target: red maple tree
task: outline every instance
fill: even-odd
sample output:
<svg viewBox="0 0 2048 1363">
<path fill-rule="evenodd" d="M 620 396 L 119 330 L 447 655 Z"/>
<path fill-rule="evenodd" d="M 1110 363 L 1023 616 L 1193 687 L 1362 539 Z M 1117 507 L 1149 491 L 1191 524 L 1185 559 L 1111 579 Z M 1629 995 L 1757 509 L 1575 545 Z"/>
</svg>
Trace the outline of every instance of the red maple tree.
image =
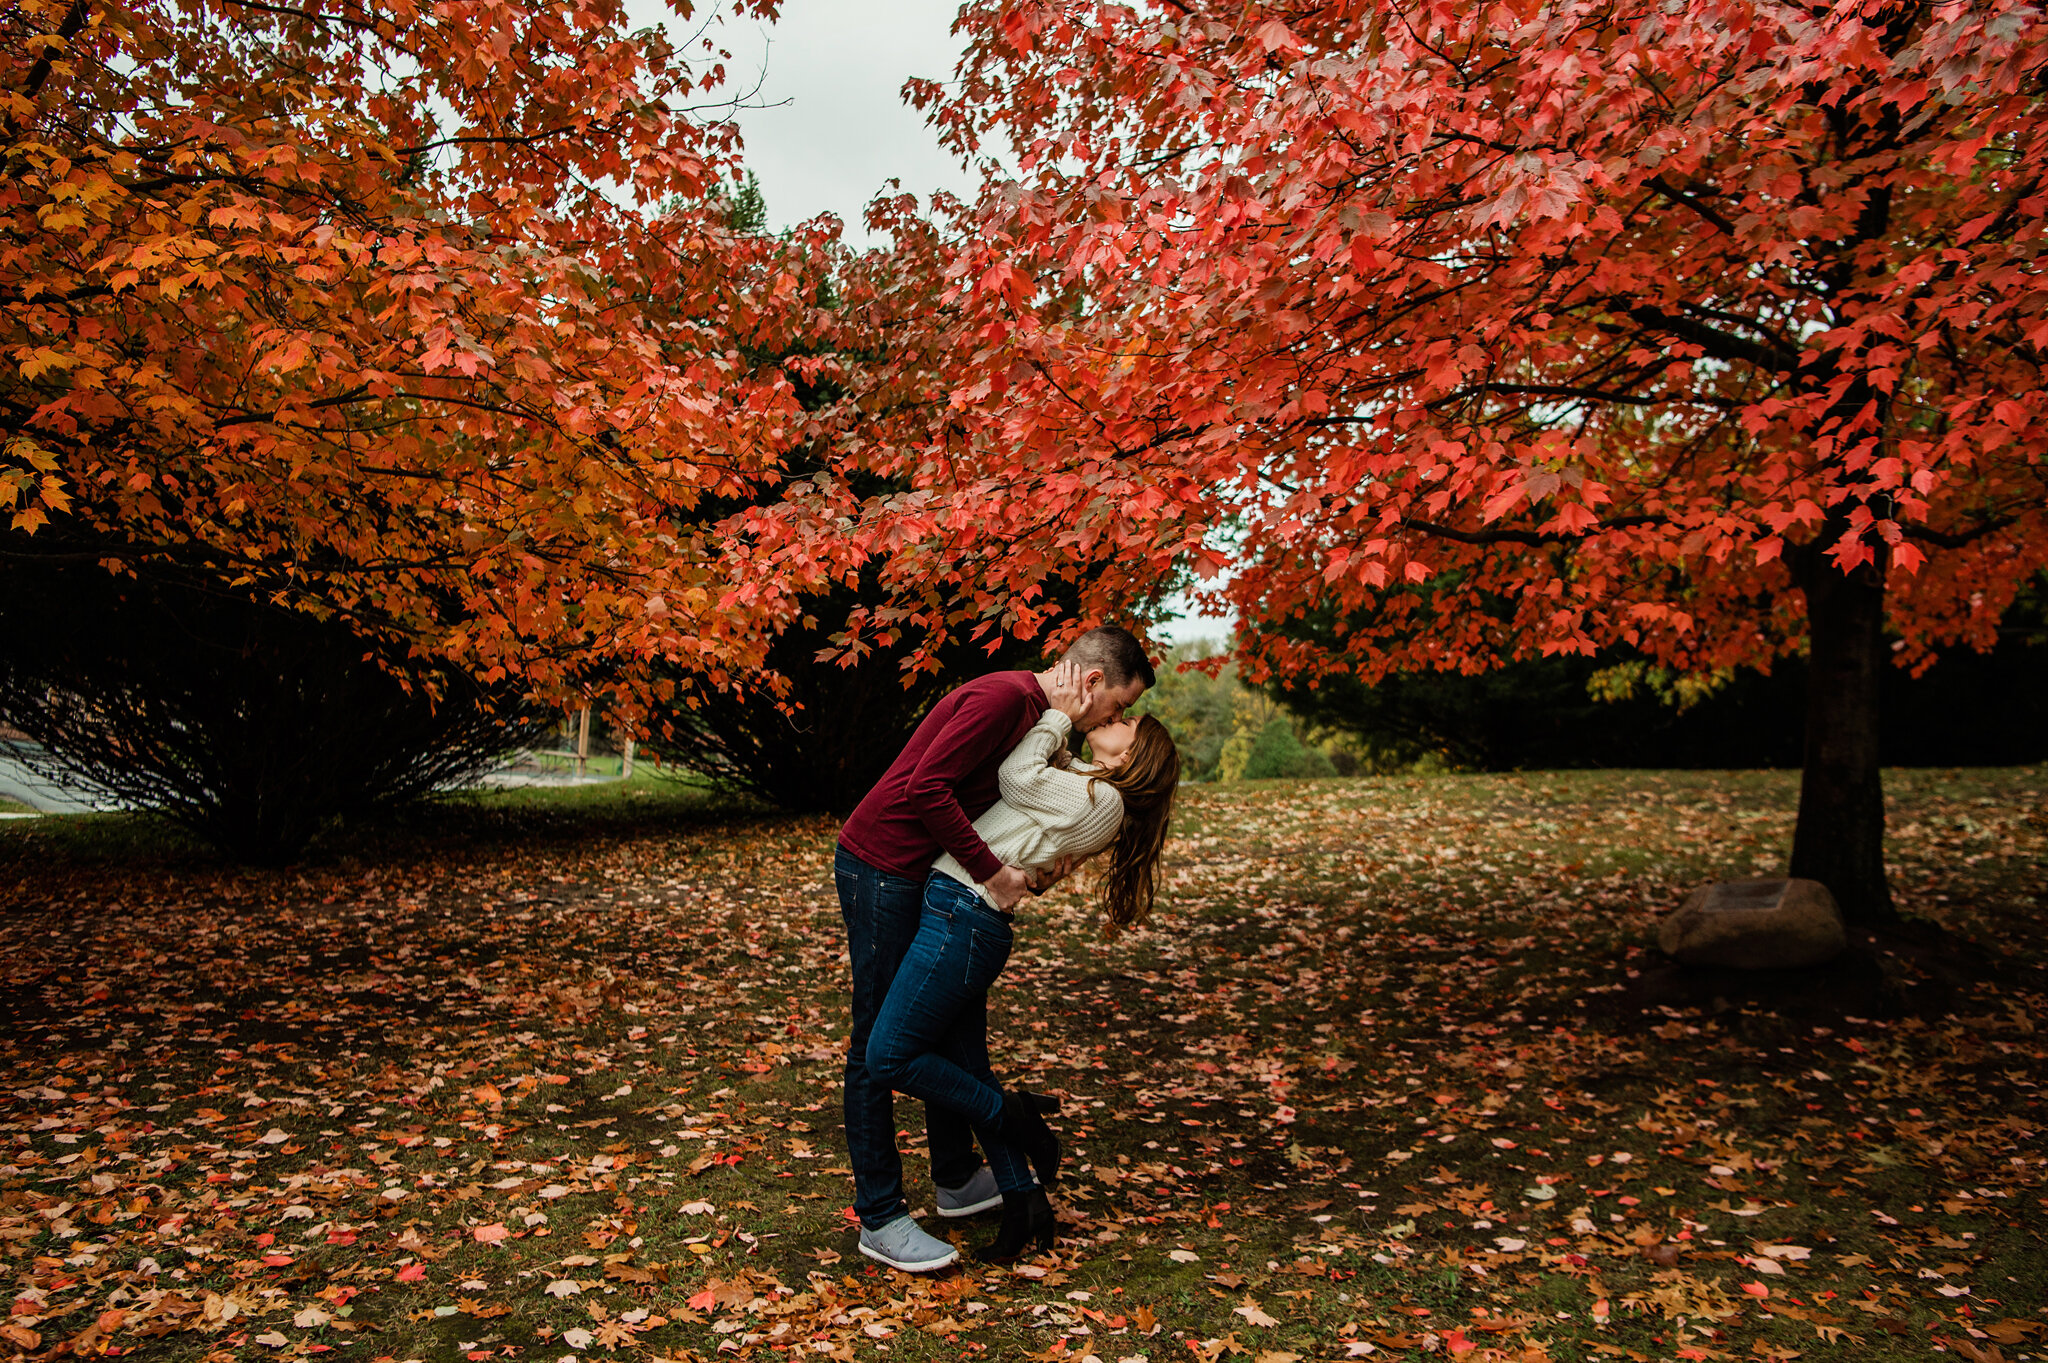
<svg viewBox="0 0 2048 1363">
<path fill-rule="evenodd" d="M 1255 676 L 1484 668 L 1510 658 L 1623 645 L 1690 672 L 1809 655 L 1806 767 L 1790 871 L 1827 882 L 1854 920 L 1889 917 L 1875 720 L 1878 670 L 1959 642 L 1985 646 L 2017 589 L 2048 561 L 2042 228 L 2048 149 L 2048 27 L 2030 4 L 1547 1 L 1083 5 L 1012 0 L 969 8 L 960 82 L 911 88 L 963 154 L 1000 139 L 1018 176 L 996 167 L 972 225 L 946 249 L 951 404 L 888 455 L 919 491 L 880 509 L 906 541 L 967 565 L 959 581 L 983 600 L 1025 600 L 1048 575 L 1074 575 L 1098 610 L 1142 594 L 1173 569 L 1193 566 L 1241 620 L 1237 649 Z M 1344 622 L 1335 644 L 1308 643 L 1287 623 L 1314 607 Z M 932 597 L 904 620 L 958 624 Z"/>
<path fill-rule="evenodd" d="M 685 50 L 658 30 L 634 31 L 617 0 L 562 4 L 321 0 L 291 3 L 24 0 L 0 18 L 5 180 L 0 187 L 0 281 L 8 371 L 0 381 L 0 502 L 9 552 L 133 570 L 155 554 L 203 565 L 238 588 L 341 614 L 493 679 L 511 674 L 550 694 L 605 676 L 626 685 L 658 654 L 715 683 L 758 659 L 763 631 L 835 545 L 731 534 L 721 523 L 774 487 L 807 425 L 786 366 L 749 363 L 746 348 L 814 329 L 822 231 L 780 239 L 730 230 L 723 187 L 739 163 L 711 16 Z M 772 18 L 775 0 L 738 0 L 738 13 Z"/>
</svg>

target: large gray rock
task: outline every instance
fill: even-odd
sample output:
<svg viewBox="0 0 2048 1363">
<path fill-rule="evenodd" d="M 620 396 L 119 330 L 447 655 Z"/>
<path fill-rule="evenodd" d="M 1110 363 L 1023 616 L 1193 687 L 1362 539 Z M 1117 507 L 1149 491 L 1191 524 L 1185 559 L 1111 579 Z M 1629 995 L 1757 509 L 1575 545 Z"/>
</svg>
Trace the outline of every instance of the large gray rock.
<svg viewBox="0 0 2048 1363">
<path fill-rule="evenodd" d="M 1720 882 L 1695 891 L 1659 925 L 1659 947 L 1678 963 L 1757 969 L 1778 969 L 1811 966 L 1832 960 L 1847 950 L 1848 940 L 1840 910 L 1828 889 L 1818 882 L 1801 878 Z"/>
</svg>

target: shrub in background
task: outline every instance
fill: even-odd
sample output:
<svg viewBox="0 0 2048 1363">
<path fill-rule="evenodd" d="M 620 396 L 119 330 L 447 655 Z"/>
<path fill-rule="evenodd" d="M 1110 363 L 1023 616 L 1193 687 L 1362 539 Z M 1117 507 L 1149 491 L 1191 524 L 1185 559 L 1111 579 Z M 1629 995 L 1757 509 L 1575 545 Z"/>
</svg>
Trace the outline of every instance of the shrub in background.
<svg viewBox="0 0 2048 1363">
<path fill-rule="evenodd" d="M 117 577 L 90 561 L 51 563 L 0 555 L 0 721 L 27 735 L 34 745 L 9 745 L 20 759 L 54 779 L 84 780 L 128 804 L 175 820 L 238 861 L 273 865 L 291 861 L 330 820 L 405 802 L 479 775 L 508 750 L 539 740 L 559 717 L 521 704 L 518 691 L 482 686 L 463 673 L 381 654 L 345 623 L 252 600 L 199 570 L 152 563 L 137 577 Z"/>
<path fill-rule="evenodd" d="M 680 705 L 651 717 L 654 729 L 668 734 L 654 743 L 666 763 L 746 790 L 792 812 L 849 813 L 887 769 L 932 704 L 956 685 L 982 673 L 1040 666 L 1040 644 L 1003 637 L 992 654 L 982 643 L 955 641 L 940 652 L 940 671 L 908 678 L 900 665 L 910 647 L 877 648 L 849 667 L 816 659 L 859 598 L 881 599 L 871 580 L 817 599 L 807 617 L 778 636 L 769 651 L 766 666 L 789 680 L 786 707 L 764 686 L 750 684 L 724 691 L 697 690 L 694 708 Z"/>
</svg>

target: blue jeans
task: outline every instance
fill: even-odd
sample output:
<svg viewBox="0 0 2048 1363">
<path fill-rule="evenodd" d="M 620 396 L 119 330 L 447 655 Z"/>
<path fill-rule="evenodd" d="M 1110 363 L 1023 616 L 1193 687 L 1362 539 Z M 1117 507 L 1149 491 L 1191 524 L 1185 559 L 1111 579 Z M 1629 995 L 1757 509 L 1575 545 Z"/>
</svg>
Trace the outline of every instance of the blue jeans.
<svg viewBox="0 0 2048 1363">
<path fill-rule="evenodd" d="M 990 1067 L 986 1039 L 986 995 L 1007 962 L 1014 938 L 1008 917 L 989 907 L 974 888 L 935 871 L 926 879 L 919 928 L 875 1021 L 866 1050 L 868 1070 L 875 1082 L 924 1100 L 929 1111 L 950 1110 L 971 1122 L 1001 1191 L 1012 1192 L 1030 1188 L 1035 1182 L 1023 1151 L 1002 1139 L 998 1132 L 1004 1095 Z"/>
<path fill-rule="evenodd" d="M 844 1077 L 843 1104 L 850 1163 L 855 1178 L 855 1213 L 866 1228 L 877 1229 L 907 1212 L 892 1090 L 871 1077 L 867 1062 L 871 1031 L 918 929 L 923 886 L 917 881 L 880 870 L 841 847 L 837 849 L 834 870 L 835 885 L 847 932 L 852 978 L 852 1030 Z M 967 1120 L 952 1110 L 926 1106 L 926 1127 L 934 1183 L 957 1188 L 971 1180 L 981 1165 Z M 967 1041 L 986 1051 L 985 1031 Z"/>
</svg>

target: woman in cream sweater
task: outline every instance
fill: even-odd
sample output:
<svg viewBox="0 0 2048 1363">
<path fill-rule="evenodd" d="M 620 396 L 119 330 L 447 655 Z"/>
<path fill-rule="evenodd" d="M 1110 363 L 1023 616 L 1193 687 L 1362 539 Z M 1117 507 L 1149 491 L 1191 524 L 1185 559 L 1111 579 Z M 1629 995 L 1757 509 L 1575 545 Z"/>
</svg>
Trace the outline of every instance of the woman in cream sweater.
<svg viewBox="0 0 2048 1363">
<path fill-rule="evenodd" d="M 984 1262 L 1009 1262 L 1030 1247 L 1051 1248 L 1056 1223 L 1044 1188 L 1056 1178 L 1060 1143 L 1043 1118 L 1057 1102 L 1019 1089 L 1003 1091 L 990 1068 L 986 1032 L 986 992 L 1008 961 L 1014 921 L 951 855 L 938 860 L 926 882 L 919 929 L 878 1015 L 865 1052 L 869 1074 L 895 1090 L 958 1111 L 972 1122 L 1005 1201 L 997 1240 L 977 1253 Z M 1152 716 L 1117 721 L 1090 732 L 1091 765 L 1074 764 L 1066 747 L 1073 720 L 1058 709 L 1048 710 L 999 768 L 1000 798 L 973 826 L 1002 862 L 1043 876 L 1108 850 L 1108 863 L 1099 877 L 1107 932 L 1112 933 L 1142 921 L 1153 906 L 1155 873 L 1180 772 L 1179 754 L 1164 726 Z"/>
</svg>

